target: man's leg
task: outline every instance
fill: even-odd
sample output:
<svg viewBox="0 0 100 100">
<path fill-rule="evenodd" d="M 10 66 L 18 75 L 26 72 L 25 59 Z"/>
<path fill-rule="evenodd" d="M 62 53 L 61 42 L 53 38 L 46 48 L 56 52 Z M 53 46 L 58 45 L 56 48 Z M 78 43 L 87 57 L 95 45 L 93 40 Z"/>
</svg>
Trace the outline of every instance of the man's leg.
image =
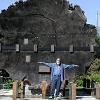
<svg viewBox="0 0 100 100">
<path fill-rule="evenodd" d="M 57 82 L 56 87 L 57 91 L 56 94 L 58 97 L 60 89 L 61 85 L 61 78 L 59 76 Z"/>
<path fill-rule="evenodd" d="M 53 96 L 54 96 L 54 94 L 56 86 L 56 81 L 57 81 L 55 77 L 54 77 L 51 84 L 51 91 L 50 95 Z"/>
</svg>

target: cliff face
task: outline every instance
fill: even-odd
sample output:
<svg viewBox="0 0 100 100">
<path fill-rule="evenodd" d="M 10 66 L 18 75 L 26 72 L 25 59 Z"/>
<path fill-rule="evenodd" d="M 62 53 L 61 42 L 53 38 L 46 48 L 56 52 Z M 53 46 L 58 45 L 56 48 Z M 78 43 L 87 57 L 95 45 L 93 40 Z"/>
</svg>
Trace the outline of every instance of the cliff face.
<svg viewBox="0 0 100 100">
<path fill-rule="evenodd" d="M 85 65 L 89 62 L 90 64 L 92 57 L 93 59 L 93 54 L 92 54 L 88 51 L 81 50 L 77 51 L 77 50 L 72 54 L 70 54 L 66 48 L 69 48 L 70 45 L 72 45 L 76 48 L 88 47 L 92 44 L 95 45 L 96 28 L 92 25 L 86 24 L 86 18 L 84 14 L 84 11 L 77 5 L 73 6 L 68 2 L 65 0 L 28 0 L 25 2 L 21 1 L 14 3 L 17 5 L 11 5 L 7 10 L 3 10 L 1 14 L 0 15 L 0 40 L 2 44 L 2 51 L 0 54 L 1 55 L 0 62 L 0 67 L 1 69 L 5 69 L 9 72 L 11 77 L 14 79 L 20 79 L 24 76 L 27 76 L 29 79 L 34 80 L 36 75 L 38 76 L 38 80 L 40 77 L 38 74 L 38 65 L 35 63 L 38 61 L 55 62 L 56 57 L 61 57 L 64 63 L 73 63 L 78 64 L 82 67 L 80 69 L 79 67 L 79 72 L 83 72 Z M 25 61 L 25 56 L 30 54 L 31 58 L 31 61 L 28 65 Z M 15 43 L 20 44 L 20 53 L 16 53 L 15 50 Z M 32 52 L 34 44 L 37 44 L 39 52 L 37 53 Z M 50 53 L 50 48 L 51 44 L 54 44 L 55 48 L 55 53 Z M 23 45 L 24 38 L 28 38 L 29 42 L 28 45 Z M 13 48 L 13 50 L 9 52 L 10 51 L 5 50 L 5 46 L 7 46 L 7 48 Z M 26 53 L 25 49 L 26 47 L 27 51 Z"/>
<path fill-rule="evenodd" d="M 93 38 L 90 36 L 95 36 L 96 31 L 94 26 L 86 24 L 86 18 L 83 11 L 81 9 L 78 5 L 75 5 L 74 7 L 64 0 L 29 0 L 26 2 L 22 2 L 16 3 L 16 6 L 11 7 L 10 6 L 8 10 L 2 13 L 0 19 L 0 23 L 1 31 L 4 31 L 0 33 L 5 37 L 17 38 L 19 35 L 19 38 L 27 36 L 31 37 L 34 42 L 34 38 L 36 37 L 38 38 L 37 41 L 39 41 L 39 46 L 44 46 L 42 45 L 48 46 L 48 44 L 55 44 L 56 45 L 60 47 L 65 47 L 71 44 L 72 44 L 75 46 L 87 46 L 87 45 L 92 43 L 94 44 Z M 43 38 L 47 39 L 49 41 L 43 41 Z M 11 41 L 13 45 L 13 41 L 11 39 Z M 53 40 L 52 43 L 51 43 L 51 39 Z M 91 37 L 91 39 L 88 38 Z M 81 42 L 80 43 L 80 44 L 77 43 Z M 2 42 L 4 42 L 3 40 Z M 78 38 L 79 37 L 81 38 Z M 8 39 L 9 41 L 9 38 Z M 60 45 L 57 45 L 58 44 Z"/>
</svg>

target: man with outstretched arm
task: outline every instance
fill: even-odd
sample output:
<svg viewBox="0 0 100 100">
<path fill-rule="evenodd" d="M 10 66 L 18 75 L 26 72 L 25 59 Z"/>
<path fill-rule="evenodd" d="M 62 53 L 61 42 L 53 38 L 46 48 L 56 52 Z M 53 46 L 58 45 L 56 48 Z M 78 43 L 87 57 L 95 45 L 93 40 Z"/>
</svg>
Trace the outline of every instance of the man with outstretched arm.
<svg viewBox="0 0 100 100">
<path fill-rule="evenodd" d="M 54 93 L 56 88 L 56 97 L 58 97 L 61 85 L 61 84 L 65 79 L 64 74 L 65 76 L 64 71 L 65 70 L 63 69 L 68 68 L 78 67 L 78 65 L 72 64 L 70 65 L 66 64 L 62 64 L 60 58 L 57 58 L 56 61 L 56 63 L 51 63 L 41 62 L 37 62 L 43 64 L 44 64 L 51 68 L 51 91 L 49 99 L 50 97 L 50 99 L 54 98 Z"/>
</svg>

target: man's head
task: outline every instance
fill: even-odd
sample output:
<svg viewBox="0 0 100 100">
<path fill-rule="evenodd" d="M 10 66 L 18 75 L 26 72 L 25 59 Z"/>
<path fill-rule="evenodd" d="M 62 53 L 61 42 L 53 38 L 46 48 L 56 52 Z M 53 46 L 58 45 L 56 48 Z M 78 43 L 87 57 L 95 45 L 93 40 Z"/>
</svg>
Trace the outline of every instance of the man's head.
<svg viewBox="0 0 100 100">
<path fill-rule="evenodd" d="M 56 64 L 59 65 L 61 64 L 61 59 L 59 58 L 56 59 Z"/>
</svg>

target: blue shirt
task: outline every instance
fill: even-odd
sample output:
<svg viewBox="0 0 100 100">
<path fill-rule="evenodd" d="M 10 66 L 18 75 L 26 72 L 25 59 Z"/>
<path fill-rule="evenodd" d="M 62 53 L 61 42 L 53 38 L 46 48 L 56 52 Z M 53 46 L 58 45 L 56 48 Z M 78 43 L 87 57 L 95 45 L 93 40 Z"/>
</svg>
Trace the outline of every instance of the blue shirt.
<svg viewBox="0 0 100 100">
<path fill-rule="evenodd" d="M 62 64 L 59 66 L 60 68 L 58 70 L 57 66 L 58 68 L 57 64 L 55 63 L 49 63 L 41 62 L 51 68 L 51 81 L 54 75 L 61 75 L 61 80 L 62 82 L 65 78 L 64 69 L 67 68 L 72 68 L 77 65 L 71 64 L 72 65 L 66 64 Z"/>
<path fill-rule="evenodd" d="M 61 67 L 59 66 L 55 66 L 53 71 L 53 75 L 61 75 Z"/>
</svg>

